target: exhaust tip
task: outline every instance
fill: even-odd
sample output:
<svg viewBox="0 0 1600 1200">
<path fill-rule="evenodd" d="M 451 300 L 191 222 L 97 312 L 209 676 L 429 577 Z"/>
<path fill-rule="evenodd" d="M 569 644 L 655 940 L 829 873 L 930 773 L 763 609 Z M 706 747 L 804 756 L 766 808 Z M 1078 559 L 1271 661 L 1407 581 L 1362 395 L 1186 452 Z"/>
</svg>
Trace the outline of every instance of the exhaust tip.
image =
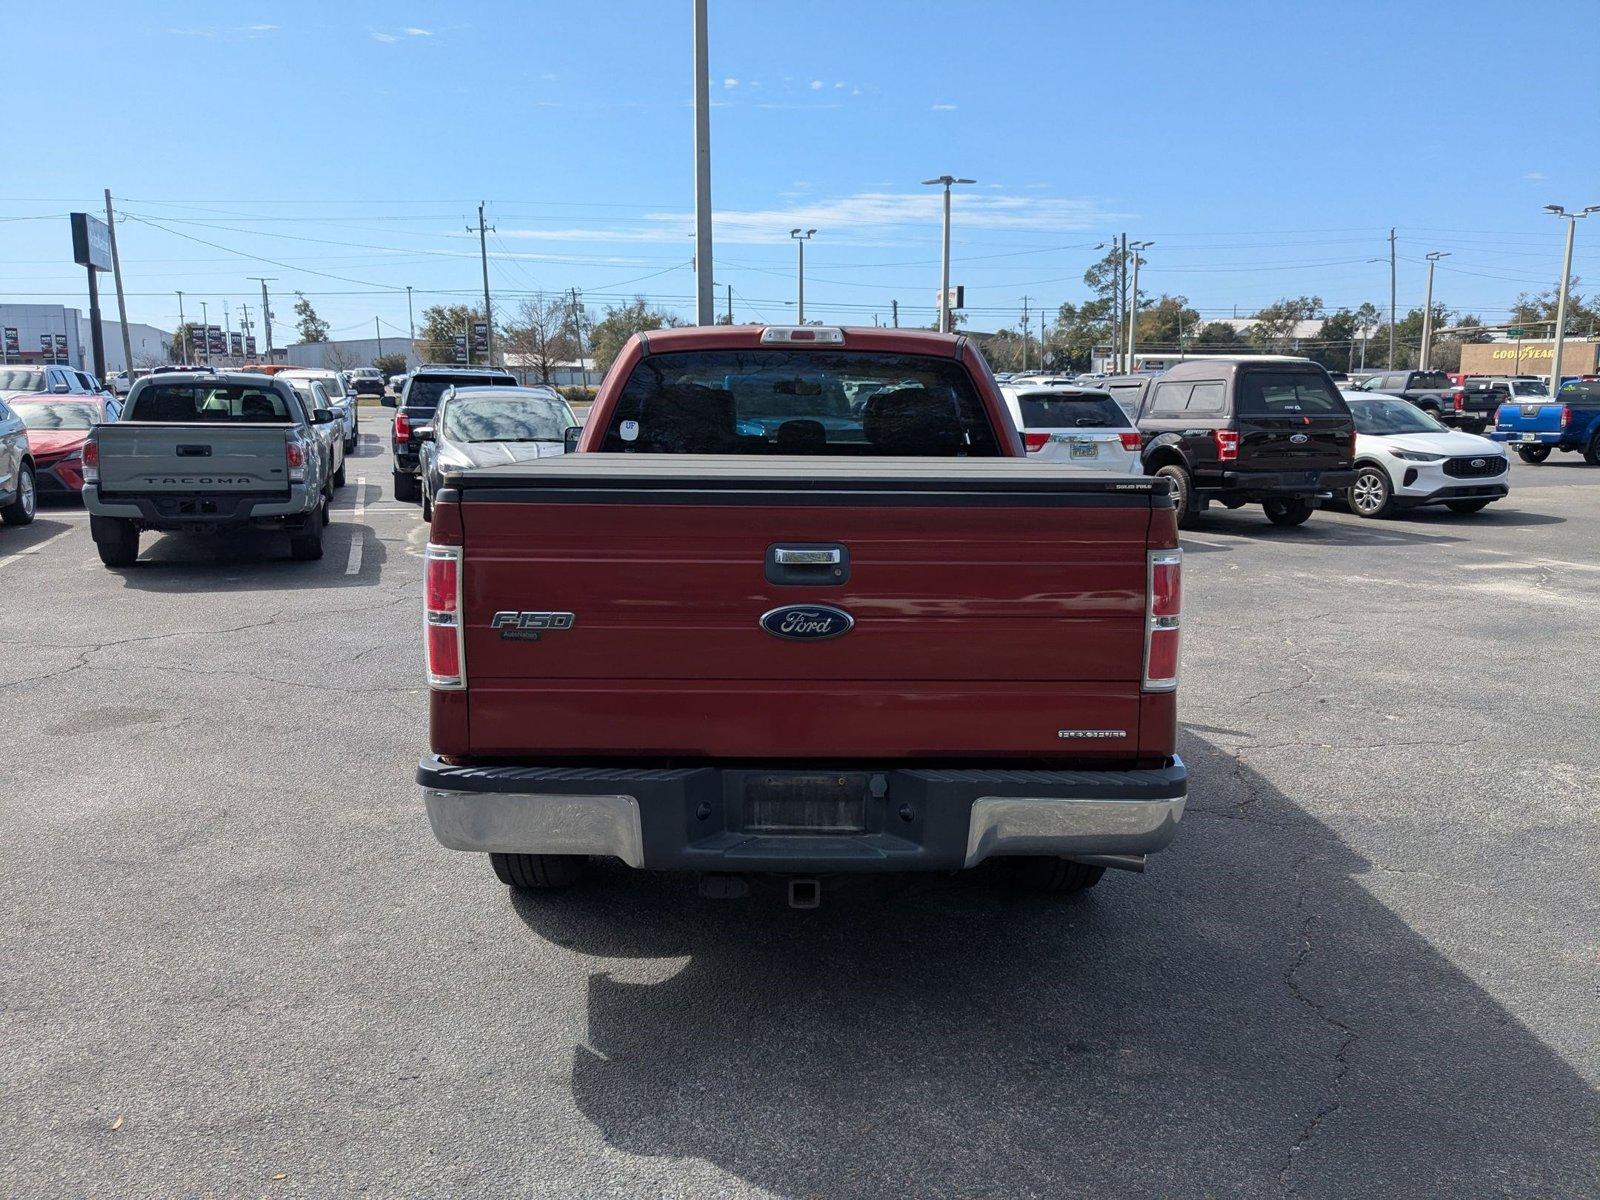
<svg viewBox="0 0 1600 1200">
<path fill-rule="evenodd" d="M 790 879 L 788 886 L 788 902 L 790 907 L 796 909 L 817 909 L 821 904 L 821 882 L 816 879 Z"/>
</svg>

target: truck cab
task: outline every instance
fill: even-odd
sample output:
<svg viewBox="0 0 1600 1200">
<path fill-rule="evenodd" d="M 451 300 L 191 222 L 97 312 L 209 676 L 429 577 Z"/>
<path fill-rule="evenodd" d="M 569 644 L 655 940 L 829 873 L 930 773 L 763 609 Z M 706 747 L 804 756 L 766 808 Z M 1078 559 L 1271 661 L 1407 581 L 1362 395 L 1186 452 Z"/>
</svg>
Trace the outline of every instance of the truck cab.
<svg viewBox="0 0 1600 1200">
<path fill-rule="evenodd" d="M 634 867 L 698 872 L 720 890 L 756 874 L 784 875 L 814 897 L 824 876 L 844 872 L 961 870 L 987 864 L 1055 891 L 1080 891 L 1110 867 L 1138 868 L 1173 837 L 1188 788 L 1175 748 L 1180 554 L 1168 482 L 1030 461 L 979 350 L 965 337 L 892 330 L 749 326 L 661 331 L 635 336 L 609 371 L 573 454 L 531 462 L 444 470 L 426 553 L 426 628 L 432 747 L 416 773 L 433 830 L 445 847 L 487 853 L 499 879 L 518 889 L 544 889 L 571 882 L 589 856 L 613 856 Z"/>
</svg>

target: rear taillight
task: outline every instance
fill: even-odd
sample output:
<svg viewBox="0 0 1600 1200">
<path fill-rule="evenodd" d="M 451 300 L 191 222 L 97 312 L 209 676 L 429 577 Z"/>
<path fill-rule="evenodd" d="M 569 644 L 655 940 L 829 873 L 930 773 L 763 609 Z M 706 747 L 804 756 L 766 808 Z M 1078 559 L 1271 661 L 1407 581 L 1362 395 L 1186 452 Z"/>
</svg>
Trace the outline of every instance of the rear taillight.
<svg viewBox="0 0 1600 1200">
<path fill-rule="evenodd" d="M 1119 437 L 1122 447 L 1126 450 L 1136 452 L 1142 450 L 1142 436 L 1136 429 L 1126 431 L 1119 431 Z"/>
<path fill-rule="evenodd" d="M 1049 443 L 1050 436 L 1046 433 L 1024 432 L 1023 437 L 1025 446 L 1027 451 L 1031 453 L 1042 451 Z"/>
<path fill-rule="evenodd" d="M 1570 425 L 1572 418 L 1572 410 L 1570 405 L 1563 405 L 1561 415 L 1561 425 L 1564 429 Z"/>
<path fill-rule="evenodd" d="M 1181 611 L 1181 550 L 1154 550 L 1148 553 L 1147 584 L 1147 623 L 1145 645 L 1143 688 L 1147 691 L 1170 691 L 1177 687 L 1179 664 L 1179 627 Z"/>
<path fill-rule="evenodd" d="M 1464 396 L 1460 389 L 1456 389 L 1452 394 L 1453 406 L 1455 412 L 1459 413 L 1464 411 Z"/>
<path fill-rule="evenodd" d="M 441 690 L 460 690 L 466 687 L 462 639 L 460 578 L 462 558 L 462 548 L 429 543 L 426 548 L 424 574 L 425 635 L 428 685 Z"/>
<path fill-rule="evenodd" d="M 304 483 L 306 478 L 305 465 L 305 451 L 299 442 L 291 440 L 286 443 L 286 462 L 288 479 L 292 483 Z"/>
<path fill-rule="evenodd" d="M 396 415 L 394 422 L 394 436 L 397 441 L 409 441 L 412 434 L 410 419 L 403 411 Z"/>
<path fill-rule="evenodd" d="M 1218 462 L 1230 462 L 1238 460 L 1239 432 L 1232 430 L 1217 429 L 1212 431 L 1213 440 L 1216 446 Z"/>
<path fill-rule="evenodd" d="M 82 475 L 84 484 L 98 484 L 98 468 L 99 452 L 98 443 L 91 437 L 82 447 Z"/>
</svg>

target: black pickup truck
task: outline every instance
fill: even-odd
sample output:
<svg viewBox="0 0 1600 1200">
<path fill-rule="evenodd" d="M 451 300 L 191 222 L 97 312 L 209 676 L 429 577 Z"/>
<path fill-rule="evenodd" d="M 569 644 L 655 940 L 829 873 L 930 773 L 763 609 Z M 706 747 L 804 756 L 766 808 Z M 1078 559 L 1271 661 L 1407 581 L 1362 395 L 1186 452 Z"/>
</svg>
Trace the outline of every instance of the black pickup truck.
<svg viewBox="0 0 1600 1200">
<path fill-rule="evenodd" d="M 1160 375 L 1123 377 L 1104 384 L 1126 409 L 1137 404 L 1137 423 L 1144 440 L 1143 461 L 1146 474 L 1169 477 L 1175 489 L 1180 526 L 1189 527 L 1213 500 L 1231 509 L 1258 502 L 1271 522 L 1281 525 L 1301 525 L 1324 498 L 1350 487 L 1354 480 L 1354 419 L 1323 367 L 1308 359 L 1270 356 L 1182 360 Z"/>
</svg>

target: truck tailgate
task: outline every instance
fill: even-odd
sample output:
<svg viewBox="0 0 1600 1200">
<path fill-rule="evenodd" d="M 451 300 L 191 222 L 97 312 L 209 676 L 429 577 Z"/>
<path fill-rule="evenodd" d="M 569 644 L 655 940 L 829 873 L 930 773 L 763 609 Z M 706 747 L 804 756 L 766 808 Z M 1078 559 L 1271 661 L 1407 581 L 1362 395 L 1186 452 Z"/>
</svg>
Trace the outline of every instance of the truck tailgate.
<svg viewBox="0 0 1600 1200">
<path fill-rule="evenodd" d="M 1512 435 L 1511 441 L 1520 435 L 1546 434 L 1559 435 L 1565 430 L 1564 416 L 1566 404 L 1545 399 L 1533 399 L 1526 401 L 1508 401 L 1500 405 L 1495 416 L 1496 433 L 1503 435 Z"/>
<path fill-rule="evenodd" d="M 100 492 L 118 494 L 206 491 L 222 493 L 287 492 L 288 482 L 285 445 L 293 427 L 285 424 L 113 422 L 96 427 L 95 437 L 100 453 Z"/>
<path fill-rule="evenodd" d="M 1145 617 L 1146 555 L 1156 486 L 1148 479 L 1096 475 L 1020 460 L 759 458 L 589 454 L 473 473 L 446 481 L 459 497 L 464 549 L 464 624 L 472 753 L 600 754 L 620 743 L 665 756 L 918 756 L 1063 754 L 1062 731 L 1093 729 L 1115 734 L 1071 746 L 1088 753 L 1129 754 L 1137 742 Z M 763 628 L 763 615 L 793 605 L 837 607 L 855 620 L 848 633 L 823 640 L 785 640 Z M 776 549 L 839 550 L 840 564 L 785 570 L 774 561 Z"/>
</svg>

